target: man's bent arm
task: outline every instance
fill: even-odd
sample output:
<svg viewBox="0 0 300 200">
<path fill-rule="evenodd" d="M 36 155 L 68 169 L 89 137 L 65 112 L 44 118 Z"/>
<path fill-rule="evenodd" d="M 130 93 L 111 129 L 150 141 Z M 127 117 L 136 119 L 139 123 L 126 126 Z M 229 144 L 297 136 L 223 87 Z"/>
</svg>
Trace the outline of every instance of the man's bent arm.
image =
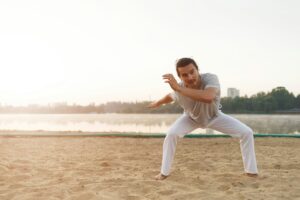
<svg viewBox="0 0 300 200">
<path fill-rule="evenodd" d="M 209 88 L 202 90 L 189 88 L 183 87 L 179 87 L 177 91 L 178 92 L 183 95 L 191 98 L 197 101 L 205 102 L 206 103 L 210 103 L 214 100 L 217 95 L 218 89 L 216 88 Z"/>
<path fill-rule="evenodd" d="M 172 74 L 165 74 L 164 73 L 163 78 L 167 84 L 168 83 L 173 90 L 176 91 L 182 95 L 189 97 L 197 101 L 199 101 L 207 103 L 211 103 L 215 98 L 217 96 L 218 88 L 210 87 L 206 89 L 202 90 L 198 89 L 194 89 L 180 86 Z"/>
</svg>

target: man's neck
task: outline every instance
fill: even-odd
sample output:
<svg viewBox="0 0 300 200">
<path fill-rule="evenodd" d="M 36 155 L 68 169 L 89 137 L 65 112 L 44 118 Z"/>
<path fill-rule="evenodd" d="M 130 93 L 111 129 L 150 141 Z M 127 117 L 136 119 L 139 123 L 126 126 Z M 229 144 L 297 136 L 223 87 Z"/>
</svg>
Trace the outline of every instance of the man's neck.
<svg viewBox="0 0 300 200">
<path fill-rule="evenodd" d="M 199 74 L 199 79 L 198 80 L 196 88 L 197 87 L 196 89 L 201 89 L 202 84 L 201 77 Z"/>
</svg>

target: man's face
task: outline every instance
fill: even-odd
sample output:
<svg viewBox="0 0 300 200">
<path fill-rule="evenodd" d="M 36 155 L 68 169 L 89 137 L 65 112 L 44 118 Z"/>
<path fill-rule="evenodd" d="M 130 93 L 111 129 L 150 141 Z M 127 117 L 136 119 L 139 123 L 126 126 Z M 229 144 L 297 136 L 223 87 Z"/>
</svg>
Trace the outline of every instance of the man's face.
<svg viewBox="0 0 300 200">
<path fill-rule="evenodd" d="M 197 88 L 199 79 L 199 75 L 198 71 L 194 65 L 194 64 L 190 63 L 192 64 L 187 65 L 183 67 L 179 67 L 178 69 L 179 77 L 183 82 L 186 87 L 191 88 Z"/>
</svg>

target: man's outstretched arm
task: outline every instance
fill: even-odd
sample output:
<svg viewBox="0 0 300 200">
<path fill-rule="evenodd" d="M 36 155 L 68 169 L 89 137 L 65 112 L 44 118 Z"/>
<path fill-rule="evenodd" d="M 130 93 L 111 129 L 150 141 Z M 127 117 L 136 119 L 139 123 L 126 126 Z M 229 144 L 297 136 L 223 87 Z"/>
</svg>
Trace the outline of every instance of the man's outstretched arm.
<svg viewBox="0 0 300 200">
<path fill-rule="evenodd" d="M 167 104 L 172 102 L 173 101 L 173 97 L 172 99 L 171 94 L 168 94 L 159 100 L 155 101 L 151 103 L 146 107 L 151 108 L 157 108 L 164 104 Z"/>
</svg>

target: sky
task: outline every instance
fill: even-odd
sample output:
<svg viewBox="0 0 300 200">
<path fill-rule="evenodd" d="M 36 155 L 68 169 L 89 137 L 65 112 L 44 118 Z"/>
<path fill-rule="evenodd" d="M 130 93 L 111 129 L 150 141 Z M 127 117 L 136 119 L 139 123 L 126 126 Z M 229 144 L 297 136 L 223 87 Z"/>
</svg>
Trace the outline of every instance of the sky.
<svg viewBox="0 0 300 200">
<path fill-rule="evenodd" d="M 283 86 L 296 95 L 300 94 L 300 11 L 300 1 L 294 0 L 243 0 L 178 0 L 166 1 L 152 0 L 110 0 L 85 0 L 81 1 L 71 0 L 26 0 L 0 0 L 0 104 L 7 105 L 45 104 L 59 102 L 86 105 L 90 103 L 100 104 L 110 101 L 124 101 L 128 102 L 159 99 L 173 90 L 162 80 L 162 75 L 166 73 L 176 74 L 175 67 L 176 60 L 182 57 L 190 57 L 196 60 L 201 73 L 213 73 L 217 75 L 221 84 L 221 96 L 227 96 L 227 88 L 232 87 L 239 89 L 242 96 L 246 95 L 250 96 L 262 91 L 267 92 L 278 86 Z"/>
</svg>

